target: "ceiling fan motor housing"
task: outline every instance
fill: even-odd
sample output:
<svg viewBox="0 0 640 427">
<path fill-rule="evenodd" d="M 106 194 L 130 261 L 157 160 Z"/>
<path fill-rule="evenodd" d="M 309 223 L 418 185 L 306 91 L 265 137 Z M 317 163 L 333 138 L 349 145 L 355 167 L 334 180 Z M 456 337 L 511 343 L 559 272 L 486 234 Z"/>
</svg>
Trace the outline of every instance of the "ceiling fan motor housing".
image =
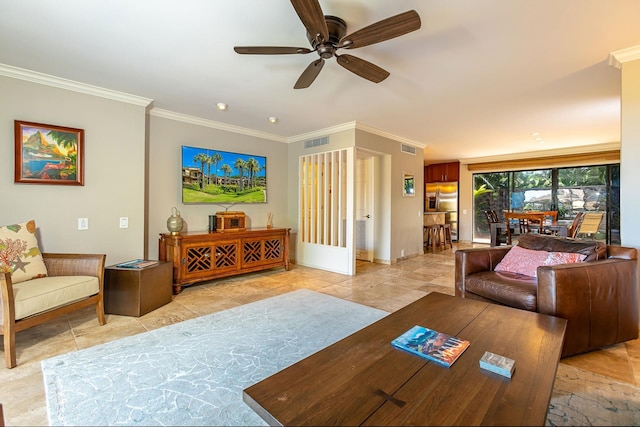
<svg viewBox="0 0 640 427">
<path fill-rule="evenodd" d="M 325 19 L 329 35 L 329 41 L 322 41 L 317 39 L 316 35 L 312 35 L 307 31 L 307 38 L 312 46 L 322 58 L 327 59 L 333 56 L 337 46 L 342 38 L 346 35 L 347 26 L 345 21 L 338 17 L 329 15 L 325 15 Z"/>
</svg>

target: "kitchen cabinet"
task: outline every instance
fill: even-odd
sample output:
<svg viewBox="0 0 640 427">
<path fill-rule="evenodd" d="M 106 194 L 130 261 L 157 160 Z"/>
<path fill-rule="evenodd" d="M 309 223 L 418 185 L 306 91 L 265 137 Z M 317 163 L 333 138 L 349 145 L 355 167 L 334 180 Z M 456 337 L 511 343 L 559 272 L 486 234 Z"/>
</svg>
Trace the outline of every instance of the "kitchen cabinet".
<svg viewBox="0 0 640 427">
<path fill-rule="evenodd" d="M 457 182 L 459 179 L 459 171 L 460 163 L 456 161 L 456 162 L 439 163 L 426 166 L 425 165 L 424 176 L 425 183 L 436 182 Z"/>
</svg>

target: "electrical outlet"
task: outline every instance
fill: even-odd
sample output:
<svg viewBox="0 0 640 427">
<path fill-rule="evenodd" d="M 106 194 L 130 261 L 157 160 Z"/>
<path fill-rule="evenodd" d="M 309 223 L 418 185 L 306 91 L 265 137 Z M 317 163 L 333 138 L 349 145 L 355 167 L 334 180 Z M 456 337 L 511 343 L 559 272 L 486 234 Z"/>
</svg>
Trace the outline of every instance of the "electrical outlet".
<svg viewBox="0 0 640 427">
<path fill-rule="evenodd" d="M 78 218 L 78 230 L 88 230 L 89 226 L 88 222 L 88 218 Z"/>
<path fill-rule="evenodd" d="M 120 229 L 121 228 L 128 228 L 128 217 L 120 217 L 119 222 Z"/>
</svg>

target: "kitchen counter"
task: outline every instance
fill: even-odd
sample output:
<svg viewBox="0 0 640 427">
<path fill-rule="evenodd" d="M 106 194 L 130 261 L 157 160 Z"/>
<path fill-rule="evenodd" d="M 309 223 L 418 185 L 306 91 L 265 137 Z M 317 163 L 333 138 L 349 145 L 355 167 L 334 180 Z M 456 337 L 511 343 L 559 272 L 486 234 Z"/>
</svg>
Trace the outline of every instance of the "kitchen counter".
<svg viewBox="0 0 640 427">
<path fill-rule="evenodd" d="M 423 220 L 423 224 L 424 226 L 428 226 L 436 224 L 445 224 L 445 212 L 424 212 Z"/>
</svg>

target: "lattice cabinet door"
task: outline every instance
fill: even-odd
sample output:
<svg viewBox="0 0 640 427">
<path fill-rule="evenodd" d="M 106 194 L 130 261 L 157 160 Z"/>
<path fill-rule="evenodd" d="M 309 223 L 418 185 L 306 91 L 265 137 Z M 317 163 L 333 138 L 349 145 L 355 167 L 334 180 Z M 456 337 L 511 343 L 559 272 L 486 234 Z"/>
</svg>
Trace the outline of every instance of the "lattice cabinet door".
<svg viewBox="0 0 640 427">
<path fill-rule="evenodd" d="M 242 268 L 265 265 L 273 263 L 278 263 L 284 261 L 284 246 L 283 237 L 279 236 L 268 236 L 270 237 L 256 238 L 246 238 L 242 239 Z"/>
<path fill-rule="evenodd" d="M 238 240 L 216 242 L 215 244 L 206 244 L 200 243 L 184 244 L 182 251 L 182 266 L 183 272 L 182 276 L 186 279 L 210 275 L 213 273 L 220 273 L 232 270 L 236 270 L 239 268 L 238 255 L 238 250 L 239 244 Z"/>
</svg>

